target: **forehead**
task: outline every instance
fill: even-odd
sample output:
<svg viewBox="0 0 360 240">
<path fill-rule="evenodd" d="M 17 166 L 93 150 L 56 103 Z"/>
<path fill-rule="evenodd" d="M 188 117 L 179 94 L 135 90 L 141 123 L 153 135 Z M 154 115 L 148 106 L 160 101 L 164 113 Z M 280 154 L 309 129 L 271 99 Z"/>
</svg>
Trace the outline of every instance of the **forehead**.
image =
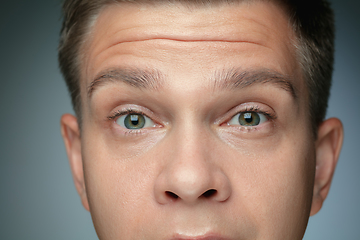
<svg viewBox="0 0 360 240">
<path fill-rule="evenodd" d="M 272 69 L 285 75 L 293 75 L 299 72 L 295 51 L 292 42 L 294 37 L 288 23 L 288 19 L 280 7 L 268 2 L 255 2 L 251 3 L 247 2 L 240 3 L 209 5 L 192 5 L 161 3 L 155 5 L 122 3 L 108 6 L 101 11 L 93 28 L 91 36 L 85 49 L 85 56 L 82 66 L 83 85 L 82 90 L 86 88 L 99 72 L 111 67 L 130 64 L 151 67 L 153 60 L 158 60 L 162 63 L 170 63 L 162 69 L 167 73 L 175 75 L 179 73 L 192 72 L 195 63 L 207 70 L 218 70 L 219 64 L 235 67 L 251 68 L 260 66 L 264 68 Z M 231 66 L 234 62 L 238 62 L 238 66 Z M 148 61 L 144 65 L 144 59 Z M 170 65 L 176 61 L 176 65 Z M 169 40 L 160 42 L 160 40 Z"/>
<path fill-rule="evenodd" d="M 280 7 L 269 2 L 257 2 L 241 2 L 229 4 L 205 5 L 192 5 L 188 6 L 180 3 L 176 4 L 172 4 L 158 3 L 155 5 L 144 4 L 146 5 L 123 3 L 106 7 L 100 13 L 95 26 L 95 41 L 102 37 L 112 36 L 109 42 L 115 43 L 156 38 L 169 38 L 187 41 L 208 40 L 239 41 L 250 41 L 265 45 L 267 41 L 272 39 L 280 34 L 279 38 L 289 38 L 288 33 L 287 18 Z M 254 28 L 259 29 L 253 32 Z"/>
</svg>

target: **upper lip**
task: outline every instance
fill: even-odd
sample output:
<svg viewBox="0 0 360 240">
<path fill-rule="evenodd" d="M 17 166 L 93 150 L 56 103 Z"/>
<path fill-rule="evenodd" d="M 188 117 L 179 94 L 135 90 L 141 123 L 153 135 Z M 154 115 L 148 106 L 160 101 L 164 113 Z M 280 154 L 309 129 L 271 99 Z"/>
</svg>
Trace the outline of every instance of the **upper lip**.
<svg viewBox="0 0 360 240">
<path fill-rule="evenodd" d="M 204 237 L 198 236 L 200 237 L 181 237 L 170 239 L 173 240 L 228 240 L 230 239 L 226 239 L 221 237 L 215 237 L 207 236 L 209 237 Z"/>
<path fill-rule="evenodd" d="M 216 234 L 206 234 L 208 235 L 196 236 L 192 236 L 178 235 L 173 238 L 169 239 L 172 240 L 231 240 L 228 238 L 226 238 Z"/>
</svg>

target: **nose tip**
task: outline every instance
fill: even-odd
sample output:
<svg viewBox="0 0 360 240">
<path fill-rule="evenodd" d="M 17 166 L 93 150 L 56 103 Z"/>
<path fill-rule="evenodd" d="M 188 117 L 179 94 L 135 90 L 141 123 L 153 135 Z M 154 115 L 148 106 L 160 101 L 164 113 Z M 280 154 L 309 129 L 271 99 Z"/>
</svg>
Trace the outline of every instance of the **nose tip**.
<svg viewBox="0 0 360 240">
<path fill-rule="evenodd" d="M 229 182 L 227 178 L 222 172 L 205 165 L 203 166 L 192 166 L 181 164 L 177 167 L 164 172 L 158 177 L 155 187 L 155 195 L 158 202 L 162 204 L 165 204 L 177 201 L 181 201 L 191 205 L 202 200 L 211 200 L 221 202 L 227 200 L 231 194 L 231 190 Z"/>
<path fill-rule="evenodd" d="M 165 189 L 168 189 L 164 192 L 168 193 L 165 195 L 174 199 L 180 198 L 184 201 L 188 202 L 192 202 L 196 200 L 204 194 L 208 189 L 211 185 L 210 181 L 211 181 L 209 174 L 201 169 L 194 169 L 186 168 L 181 169 L 177 169 L 177 171 L 172 173 L 172 179 L 167 178 L 166 182 L 168 183 Z"/>
</svg>

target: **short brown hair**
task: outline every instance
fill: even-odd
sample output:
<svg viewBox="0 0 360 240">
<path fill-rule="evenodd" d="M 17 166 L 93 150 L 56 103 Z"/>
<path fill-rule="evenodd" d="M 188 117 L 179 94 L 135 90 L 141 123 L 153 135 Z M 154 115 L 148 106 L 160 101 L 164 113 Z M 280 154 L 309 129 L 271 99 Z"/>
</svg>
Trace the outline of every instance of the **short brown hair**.
<svg viewBox="0 0 360 240">
<path fill-rule="evenodd" d="M 314 135 L 316 137 L 317 128 L 325 117 L 331 84 L 333 67 L 334 49 L 334 18 L 332 10 L 329 3 L 325 0 L 270 0 L 284 6 L 297 39 L 295 46 L 297 48 L 298 60 L 301 65 L 309 94 L 309 115 Z M 81 124 L 80 71 L 80 50 L 86 39 L 86 35 L 90 32 L 91 27 L 100 11 L 106 6 L 110 4 L 127 2 L 132 3 L 146 4 L 166 2 L 177 2 L 196 5 L 221 3 L 232 2 L 241 2 L 245 0 L 65 0 L 63 6 L 63 23 L 61 33 L 59 48 L 59 60 L 60 68 L 68 87 L 71 97 L 74 110 L 78 118 L 79 124 Z"/>
</svg>

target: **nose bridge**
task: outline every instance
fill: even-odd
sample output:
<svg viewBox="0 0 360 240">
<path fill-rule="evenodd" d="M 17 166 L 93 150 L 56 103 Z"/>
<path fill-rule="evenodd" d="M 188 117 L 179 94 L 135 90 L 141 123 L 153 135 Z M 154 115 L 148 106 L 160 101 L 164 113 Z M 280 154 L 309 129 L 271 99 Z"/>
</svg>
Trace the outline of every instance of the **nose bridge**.
<svg viewBox="0 0 360 240">
<path fill-rule="evenodd" d="M 226 192 L 229 192 L 228 186 L 226 186 L 228 181 L 225 176 L 216 166 L 214 159 L 212 159 L 211 148 L 212 135 L 206 124 L 201 123 L 201 121 L 188 117 L 186 121 L 177 124 L 172 130 L 168 137 L 167 145 L 168 153 L 165 160 L 166 163 L 160 174 L 155 185 L 157 198 L 161 203 L 166 203 L 175 200 L 180 200 L 189 203 L 195 203 L 198 199 L 206 197 L 215 198 L 220 196 L 221 199 L 226 199 L 228 194 L 219 188 L 227 188 Z M 223 194 L 219 195 L 220 189 Z"/>
<path fill-rule="evenodd" d="M 194 120 L 182 124 L 174 130 L 173 135 L 175 144 L 172 144 L 174 150 L 174 154 L 171 158 L 173 164 L 179 164 L 181 165 L 186 164 L 193 165 L 197 165 L 205 164 L 206 160 L 206 148 L 204 148 L 211 140 L 209 136 L 208 130 L 198 121 L 195 118 Z"/>
<path fill-rule="evenodd" d="M 210 140 L 207 136 L 206 130 L 192 126 L 186 129 L 179 129 L 179 138 L 175 147 L 173 156 L 170 157 L 169 167 L 171 168 L 172 176 L 174 176 L 176 182 L 179 182 L 183 187 L 189 191 L 200 191 L 206 191 L 207 185 L 210 186 L 211 176 L 211 167 L 210 160 L 204 147 Z"/>
</svg>

